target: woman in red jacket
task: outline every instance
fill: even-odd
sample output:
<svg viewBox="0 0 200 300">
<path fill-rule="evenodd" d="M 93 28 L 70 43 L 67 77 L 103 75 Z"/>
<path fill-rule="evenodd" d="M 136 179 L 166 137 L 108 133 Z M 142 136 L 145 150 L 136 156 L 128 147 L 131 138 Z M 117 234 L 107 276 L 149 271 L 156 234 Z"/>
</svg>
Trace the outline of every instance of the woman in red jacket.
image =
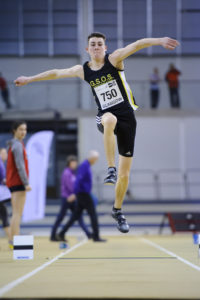
<svg viewBox="0 0 200 300">
<path fill-rule="evenodd" d="M 18 121 L 13 124 L 12 128 L 13 138 L 9 143 L 8 157 L 7 164 L 7 168 L 6 183 L 10 190 L 11 191 L 12 215 L 10 227 L 11 239 L 10 244 L 12 249 L 12 240 L 14 235 L 19 235 L 20 229 L 20 223 L 23 211 L 26 198 L 26 192 L 31 190 L 28 179 L 29 172 L 28 169 L 28 163 L 27 156 L 23 141 L 26 135 L 27 131 L 27 126 L 26 122 L 22 121 Z"/>
</svg>

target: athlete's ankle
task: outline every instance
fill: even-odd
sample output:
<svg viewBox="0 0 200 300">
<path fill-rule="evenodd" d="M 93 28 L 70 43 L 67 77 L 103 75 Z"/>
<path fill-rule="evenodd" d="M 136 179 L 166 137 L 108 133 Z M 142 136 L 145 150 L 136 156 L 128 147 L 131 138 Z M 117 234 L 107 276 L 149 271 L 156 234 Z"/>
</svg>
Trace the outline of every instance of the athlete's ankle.
<svg viewBox="0 0 200 300">
<path fill-rule="evenodd" d="M 121 208 L 115 208 L 115 206 L 113 206 L 113 211 L 116 212 L 121 211 Z"/>
<path fill-rule="evenodd" d="M 114 166 L 109 166 L 108 169 L 108 171 L 116 171 L 116 167 Z"/>
</svg>

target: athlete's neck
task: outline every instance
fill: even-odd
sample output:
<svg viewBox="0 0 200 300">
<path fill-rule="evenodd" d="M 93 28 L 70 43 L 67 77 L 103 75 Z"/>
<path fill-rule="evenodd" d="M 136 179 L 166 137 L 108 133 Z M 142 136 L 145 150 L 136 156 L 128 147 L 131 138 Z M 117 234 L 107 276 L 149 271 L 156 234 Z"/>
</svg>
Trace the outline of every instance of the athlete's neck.
<svg viewBox="0 0 200 300">
<path fill-rule="evenodd" d="M 105 57 L 101 58 L 103 59 L 96 60 L 92 59 L 91 60 L 89 63 L 90 68 L 94 70 L 96 70 L 101 69 L 105 62 Z"/>
</svg>

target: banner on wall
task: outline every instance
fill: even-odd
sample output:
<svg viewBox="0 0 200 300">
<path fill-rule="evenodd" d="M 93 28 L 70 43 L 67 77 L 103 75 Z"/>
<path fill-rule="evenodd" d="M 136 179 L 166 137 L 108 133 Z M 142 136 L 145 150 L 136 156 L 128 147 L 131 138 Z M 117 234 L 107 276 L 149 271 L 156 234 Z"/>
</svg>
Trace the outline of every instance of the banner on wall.
<svg viewBox="0 0 200 300">
<path fill-rule="evenodd" d="M 46 195 L 47 174 L 49 157 L 50 149 L 52 141 L 54 135 L 53 131 L 41 131 L 36 133 L 29 139 L 26 147 L 29 165 L 29 182 L 32 189 L 31 191 L 27 192 L 26 197 L 26 201 L 23 214 L 22 221 L 27 222 L 44 218 L 45 213 Z"/>
</svg>

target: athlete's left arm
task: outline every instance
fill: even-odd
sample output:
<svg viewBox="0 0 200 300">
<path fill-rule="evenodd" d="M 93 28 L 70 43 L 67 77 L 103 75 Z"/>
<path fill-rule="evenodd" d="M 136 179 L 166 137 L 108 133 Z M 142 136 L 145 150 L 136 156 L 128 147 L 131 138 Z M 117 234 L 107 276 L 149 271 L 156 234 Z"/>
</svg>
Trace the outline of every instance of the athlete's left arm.
<svg viewBox="0 0 200 300">
<path fill-rule="evenodd" d="M 162 38 L 146 38 L 138 40 L 135 42 L 130 44 L 123 48 L 118 49 L 111 54 L 109 56 L 109 60 L 110 60 L 112 64 L 116 65 L 121 62 L 128 57 L 141 49 L 146 48 L 152 46 L 159 45 L 163 47 L 168 50 L 174 50 L 179 44 L 179 42 L 177 40 L 169 38 L 170 37 L 164 37 Z"/>
</svg>

